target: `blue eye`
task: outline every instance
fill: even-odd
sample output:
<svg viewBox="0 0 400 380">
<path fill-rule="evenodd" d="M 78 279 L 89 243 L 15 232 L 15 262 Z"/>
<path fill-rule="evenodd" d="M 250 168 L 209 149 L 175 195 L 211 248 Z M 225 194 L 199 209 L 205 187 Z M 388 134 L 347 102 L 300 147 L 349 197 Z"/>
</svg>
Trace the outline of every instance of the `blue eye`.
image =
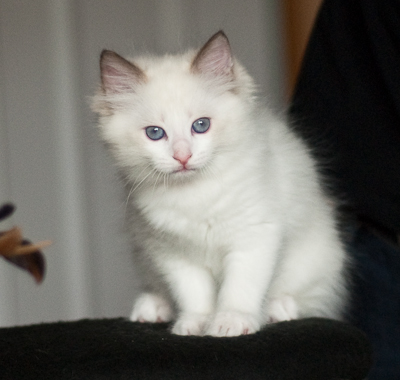
<svg viewBox="0 0 400 380">
<path fill-rule="evenodd" d="M 199 133 L 205 133 L 210 127 L 210 119 L 208 118 L 199 118 L 201 119 L 197 119 L 192 125 L 192 128 L 194 132 Z"/>
<path fill-rule="evenodd" d="M 162 128 L 154 126 L 151 126 L 146 128 L 146 133 L 148 137 L 152 140 L 158 140 L 164 137 L 165 136 L 165 132 Z"/>
</svg>

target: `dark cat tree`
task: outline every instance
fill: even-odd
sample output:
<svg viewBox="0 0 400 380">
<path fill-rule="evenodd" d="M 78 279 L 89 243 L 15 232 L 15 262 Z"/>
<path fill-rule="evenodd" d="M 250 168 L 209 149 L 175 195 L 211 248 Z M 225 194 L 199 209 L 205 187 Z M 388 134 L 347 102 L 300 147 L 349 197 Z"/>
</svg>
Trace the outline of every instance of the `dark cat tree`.
<svg viewBox="0 0 400 380">
<path fill-rule="evenodd" d="M 355 380 L 365 379 L 371 364 L 371 348 L 364 334 L 350 325 L 325 319 L 308 319 L 272 324 L 256 334 L 232 338 L 184 337 L 170 334 L 166 324 L 140 324 L 121 319 L 104 319 L 100 320 L 85 320 L 0 329 L 0 378 L 9 380 L 26 379 L 82 379 L 87 380 L 118 379 L 194 379 L 224 379 L 311 380 L 315 379 L 328 380 L 348 379 Z"/>
<path fill-rule="evenodd" d="M 364 333 L 352 326 L 341 322 L 326 319 L 314 318 L 271 324 L 256 334 L 231 338 L 221 338 L 171 335 L 168 324 L 149 324 L 133 323 L 121 318 L 117 319 L 83 320 L 72 322 L 61 322 L 0 329 L 0 380 L 33 379 L 51 379 L 60 380 L 75 379 L 94 380 L 111 379 L 115 380 L 134 379 L 222 379 L 311 380 L 315 379 L 328 380 L 364 380 L 371 365 L 371 347 Z M 17 228 L 0 234 L 0 254 L 11 262 L 31 273 L 40 282 L 44 272 L 44 260 L 38 245 L 30 245 L 23 237 Z M 14 207 L 7 205 L 0 208 L 0 219 L 12 213 Z"/>
</svg>

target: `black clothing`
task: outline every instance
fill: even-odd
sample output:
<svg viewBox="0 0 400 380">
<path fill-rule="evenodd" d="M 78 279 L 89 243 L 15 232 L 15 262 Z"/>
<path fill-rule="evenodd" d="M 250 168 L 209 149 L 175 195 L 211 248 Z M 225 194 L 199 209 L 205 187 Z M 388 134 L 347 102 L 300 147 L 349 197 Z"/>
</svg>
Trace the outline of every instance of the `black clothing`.
<svg viewBox="0 0 400 380">
<path fill-rule="evenodd" d="M 307 50 L 290 110 L 290 116 L 321 159 L 326 172 L 333 177 L 338 191 L 352 207 L 355 219 L 362 220 L 362 224 L 356 223 L 349 228 L 354 232 L 346 243 L 355 274 L 352 280 L 352 292 L 350 321 L 366 332 L 373 346 L 375 362 L 368 380 L 400 380 L 400 177 L 400 0 L 326 0 L 321 7 Z"/>
<path fill-rule="evenodd" d="M 291 115 L 296 124 L 304 125 L 303 132 L 312 141 L 326 141 L 328 146 L 321 148 L 321 153 L 326 155 L 340 190 L 354 207 L 358 215 L 393 231 L 400 232 L 400 0 L 327 0 L 322 6 L 308 46 L 291 108 Z"/>
</svg>

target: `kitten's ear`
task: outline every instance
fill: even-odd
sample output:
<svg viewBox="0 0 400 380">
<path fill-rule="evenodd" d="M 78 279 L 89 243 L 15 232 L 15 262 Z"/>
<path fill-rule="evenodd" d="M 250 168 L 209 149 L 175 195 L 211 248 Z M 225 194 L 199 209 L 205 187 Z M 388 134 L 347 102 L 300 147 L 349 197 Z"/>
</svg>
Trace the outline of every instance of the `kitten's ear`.
<svg viewBox="0 0 400 380">
<path fill-rule="evenodd" d="M 103 50 L 101 54 L 100 62 L 102 89 L 106 94 L 117 94 L 134 92 L 136 85 L 145 81 L 146 77 L 144 72 L 138 67 L 112 51 L 107 50 Z"/>
<path fill-rule="evenodd" d="M 210 38 L 207 42 L 200 50 L 194 59 L 191 68 L 192 72 L 218 76 L 226 76 L 228 77 L 233 76 L 233 59 L 229 42 L 227 37 L 223 31 L 219 31 Z"/>
</svg>

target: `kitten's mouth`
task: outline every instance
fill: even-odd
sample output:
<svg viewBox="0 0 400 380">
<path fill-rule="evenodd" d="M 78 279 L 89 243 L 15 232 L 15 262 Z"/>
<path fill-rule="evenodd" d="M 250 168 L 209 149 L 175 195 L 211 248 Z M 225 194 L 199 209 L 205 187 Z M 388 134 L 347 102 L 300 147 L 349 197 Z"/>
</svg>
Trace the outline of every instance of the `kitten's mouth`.
<svg viewBox="0 0 400 380">
<path fill-rule="evenodd" d="M 183 167 L 179 169 L 172 172 L 172 174 L 188 175 L 188 174 L 192 173 L 197 169 Z"/>
</svg>

